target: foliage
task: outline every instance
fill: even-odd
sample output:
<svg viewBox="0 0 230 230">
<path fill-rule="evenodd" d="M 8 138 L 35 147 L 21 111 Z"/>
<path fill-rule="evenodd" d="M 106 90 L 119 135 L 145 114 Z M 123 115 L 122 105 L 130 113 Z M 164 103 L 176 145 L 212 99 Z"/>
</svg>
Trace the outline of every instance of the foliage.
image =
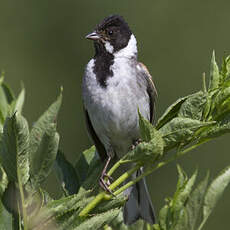
<svg viewBox="0 0 230 230">
<path fill-rule="evenodd" d="M 3 77 L 0 78 L 0 193 L 1 198 L 0 207 L 0 229 L 38 229 L 76 229 L 80 230 L 89 229 L 153 229 L 157 230 L 186 229 L 202 229 L 207 220 L 230 181 L 230 168 L 228 167 L 219 174 L 212 182 L 208 182 L 209 174 L 195 186 L 197 171 L 189 178 L 179 165 L 178 168 L 178 181 L 175 192 L 172 198 L 168 198 L 164 207 L 160 210 L 158 223 L 152 226 L 140 221 L 128 227 L 123 224 L 122 207 L 126 199 L 123 195 L 123 191 L 147 175 L 182 156 L 198 146 L 230 131 L 230 57 L 226 57 L 219 71 L 214 52 L 211 61 L 209 83 L 207 88 L 204 74 L 202 90 L 179 99 L 166 109 L 165 113 L 159 118 L 155 128 L 139 114 L 139 124 L 141 132 L 141 143 L 113 165 L 107 174 L 111 176 L 123 165 L 131 162 L 134 166 L 114 181 L 109 187 L 113 191 L 113 195 L 107 193 L 99 188 L 97 181 L 103 166 L 92 147 L 84 152 L 75 165 L 67 161 L 63 152 L 58 149 L 59 135 L 56 129 L 58 113 L 61 105 L 62 93 L 57 99 L 40 117 L 30 129 L 27 121 L 22 114 L 25 92 L 23 87 L 17 98 L 6 84 Z M 42 185 L 52 170 L 57 174 L 62 190 L 62 198 L 55 200 L 43 189 Z M 126 179 L 144 165 L 144 170 L 143 174 L 125 184 Z"/>
<path fill-rule="evenodd" d="M 195 171 L 191 178 L 188 178 L 184 171 L 178 165 L 178 181 L 176 191 L 173 197 L 166 200 L 167 204 L 160 210 L 159 217 L 159 224 L 154 225 L 155 230 L 181 230 L 187 229 L 192 230 L 201 229 L 207 220 L 212 211 L 227 185 L 230 183 L 230 167 L 228 167 L 224 170 L 208 185 L 209 172 L 205 177 L 198 185 L 197 187 L 193 189 L 197 175 L 197 171 Z"/>
</svg>

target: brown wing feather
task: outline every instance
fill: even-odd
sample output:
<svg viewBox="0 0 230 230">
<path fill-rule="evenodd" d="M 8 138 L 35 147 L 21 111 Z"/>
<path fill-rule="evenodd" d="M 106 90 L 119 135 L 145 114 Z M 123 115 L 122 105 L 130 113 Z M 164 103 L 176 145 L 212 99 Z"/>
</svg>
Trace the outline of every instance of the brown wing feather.
<svg viewBox="0 0 230 230">
<path fill-rule="evenodd" d="M 98 153 L 102 161 L 103 161 L 107 158 L 107 154 L 103 144 L 102 143 L 98 137 L 93 127 L 88 114 L 87 110 L 84 109 L 86 121 L 86 124 L 88 132 L 92 139 L 96 147 Z"/>
<path fill-rule="evenodd" d="M 155 103 L 157 95 L 157 91 L 152 79 L 152 77 L 149 72 L 147 68 L 143 63 L 139 62 L 139 64 L 145 73 L 145 76 L 148 84 L 147 89 L 147 91 L 149 95 L 150 101 L 150 122 L 153 123 L 154 123 L 155 119 Z"/>
</svg>

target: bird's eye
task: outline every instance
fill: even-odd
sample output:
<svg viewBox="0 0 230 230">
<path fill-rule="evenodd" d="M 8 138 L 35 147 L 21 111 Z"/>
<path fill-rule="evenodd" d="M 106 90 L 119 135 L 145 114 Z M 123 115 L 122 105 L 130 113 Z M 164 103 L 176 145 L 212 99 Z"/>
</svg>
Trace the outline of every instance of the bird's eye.
<svg viewBox="0 0 230 230">
<path fill-rule="evenodd" d="M 113 30 L 109 30 L 108 33 L 108 35 L 112 35 L 113 34 Z"/>
</svg>

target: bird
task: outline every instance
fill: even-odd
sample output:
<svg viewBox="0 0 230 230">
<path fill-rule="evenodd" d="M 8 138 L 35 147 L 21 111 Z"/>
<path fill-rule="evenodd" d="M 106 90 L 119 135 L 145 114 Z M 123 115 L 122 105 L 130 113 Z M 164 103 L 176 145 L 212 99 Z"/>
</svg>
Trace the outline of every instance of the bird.
<svg viewBox="0 0 230 230">
<path fill-rule="evenodd" d="M 105 162 L 105 166 L 100 177 L 100 184 L 103 189 L 110 193 L 106 179 L 108 179 L 106 172 L 112 159 L 123 157 L 140 139 L 139 117 L 138 110 L 143 117 L 153 123 L 155 118 L 155 104 L 157 92 L 151 76 L 146 66 L 137 60 L 137 41 L 128 24 L 122 16 L 113 14 L 105 18 L 85 38 L 93 41 L 95 52 L 94 57 L 90 60 L 86 66 L 82 82 L 82 88 L 83 108 L 88 132 L 95 145 L 98 154 L 101 160 Z M 130 225 L 141 219 L 151 224 L 155 223 L 155 217 L 154 210 L 146 184 L 145 177 L 124 192 L 129 196 L 123 208 L 123 217 L 125 225 Z M 145 169 L 141 168 L 133 176 L 134 178 L 140 175 Z"/>
</svg>

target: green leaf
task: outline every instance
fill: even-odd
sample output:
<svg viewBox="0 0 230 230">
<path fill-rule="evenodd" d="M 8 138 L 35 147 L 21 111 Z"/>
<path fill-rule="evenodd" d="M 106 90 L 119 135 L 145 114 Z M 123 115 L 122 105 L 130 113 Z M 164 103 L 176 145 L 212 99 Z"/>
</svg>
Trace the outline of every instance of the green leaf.
<svg viewBox="0 0 230 230">
<path fill-rule="evenodd" d="M 113 230 L 117 230 L 115 229 L 122 230 L 131 230 L 131 226 L 133 227 L 134 224 L 130 226 L 125 225 L 123 219 L 123 211 L 122 208 L 116 218 L 115 217 L 113 221 L 112 219 L 112 221 L 109 225 L 112 229 Z M 136 229 L 138 229 L 137 227 Z"/>
<path fill-rule="evenodd" d="M 201 91 L 198 92 L 191 96 L 182 104 L 180 109 L 178 113 L 178 117 L 190 118 L 193 119 L 198 120 L 202 120 L 203 113 L 206 103 L 207 99 L 206 101 L 207 96 Z"/>
<path fill-rule="evenodd" d="M 15 113 L 12 117 L 8 118 L 5 123 L 4 128 L 3 136 L 1 141 L 0 150 L 0 154 L 2 162 L 2 165 L 10 181 L 18 181 L 19 173 L 21 178 L 22 184 L 25 184 L 29 178 L 29 163 L 28 158 L 29 136 L 29 131 L 27 121 L 20 115 Z"/>
<path fill-rule="evenodd" d="M 21 113 L 23 108 L 25 97 L 25 90 L 23 87 L 19 95 L 12 105 L 11 104 L 12 110 L 12 112 L 16 112 Z"/>
<path fill-rule="evenodd" d="M 113 209 L 111 210 L 101 214 L 96 215 L 88 219 L 81 224 L 75 228 L 73 229 L 80 230 L 89 230 L 87 229 L 101 230 L 102 228 L 105 224 L 109 224 L 114 218 L 116 218 L 119 213 L 120 210 L 118 209 Z"/>
<path fill-rule="evenodd" d="M 89 168 L 87 172 L 85 180 L 83 181 L 82 182 L 81 186 L 79 190 L 79 194 L 84 193 L 85 193 L 86 190 L 93 189 L 96 193 L 98 186 L 99 182 L 99 176 L 100 176 L 104 166 L 102 162 L 99 158 L 95 156 L 93 161 L 91 161 Z"/>
<path fill-rule="evenodd" d="M 80 186 L 75 169 L 74 168 L 70 162 L 68 161 L 67 160 L 64 155 L 59 149 L 58 151 L 55 163 L 55 169 L 57 173 L 60 183 L 66 195 L 71 195 L 77 193 L 78 190 Z"/>
<path fill-rule="evenodd" d="M 199 230 L 202 229 L 203 226 L 207 220 L 217 203 L 221 197 L 225 189 L 230 182 L 230 166 L 225 169 L 214 179 L 208 188 L 207 192 L 204 199 L 203 214 L 203 220 L 199 228 Z"/>
<path fill-rule="evenodd" d="M 214 103 L 216 96 L 218 93 L 219 92 L 217 88 L 216 90 L 212 90 L 211 92 L 207 93 L 205 93 L 206 99 L 206 103 L 203 110 L 203 115 L 202 120 L 206 121 L 207 119 L 208 121 L 210 117 L 212 121 L 213 120 L 211 116 L 212 116 L 213 111 L 215 108 L 215 103 Z"/>
<path fill-rule="evenodd" d="M 210 74 L 209 89 L 210 90 L 217 88 L 219 85 L 219 83 L 220 79 L 218 66 L 215 60 L 215 52 L 213 51 L 211 62 L 210 70 Z"/>
<path fill-rule="evenodd" d="M 50 202 L 45 206 L 42 207 L 37 215 L 32 217 L 29 219 L 29 223 L 30 229 L 43 229 L 43 227 L 48 225 L 49 224 L 57 223 L 58 219 L 62 219 L 63 225 L 68 224 L 70 223 L 65 223 L 68 219 L 68 214 L 72 214 L 74 219 L 76 219 L 77 218 L 80 211 L 89 201 L 92 201 L 93 197 L 86 198 L 88 194 L 89 196 L 89 192 L 85 192 L 84 194 L 77 194 L 63 198 L 58 200 L 54 200 Z M 67 229 L 69 228 L 65 228 L 63 229 Z M 62 229 L 64 228 L 59 228 Z"/>
<path fill-rule="evenodd" d="M 153 230 L 163 230 L 161 229 L 159 224 L 154 224 L 153 226 Z"/>
<path fill-rule="evenodd" d="M 10 105 L 9 105 L 7 96 L 6 96 L 3 88 L 1 84 L 0 86 L 0 108 L 2 120 L 2 122 L 5 120 L 8 115 L 9 109 L 10 109 Z"/>
<path fill-rule="evenodd" d="M 130 160 L 134 162 L 138 161 L 145 162 L 153 162 L 157 155 L 161 155 L 163 154 L 164 142 L 161 133 L 155 129 L 153 125 L 141 115 L 138 110 L 139 116 L 139 123 L 141 136 L 141 140 L 143 140 L 143 142 L 137 145 L 135 149 L 126 154 L 126 159 Z"/>
<path fill-rule="evenodd" d="M 215 138 L 220 136 L 226 133 L 229 133 L 230 131 L 230 122 L 228 122 L 224 124 L 219 123 L 215 124 L 214 125 L 209 127 L 205 127 L 199 135 L 199 137 L 202 141 L 202 139 L 206 139 Z"/>
<path fill-rule="evenodd" d="M 173 198 L 167 200 L 168 204 L 167 204 L 161 209 L 159 217 L 159 229 L 164 230 L 176 230 L 174 229 L 181 230 L 188 229 L 188 222 L 189 224 L 188 214 L 186 209 L 186 205 L 187 201 L 188 200 L 190 195 L 197 176 L 197 172 L 196 170 L 190 179 L 189 180 L 186 174 L 183 170 L 179 165 L 177 165 L 178 175 L 178 180 L 176 192 L 174 194 Z"/>
<path fill-rule="evenodd" d="M 123 211 L 121 208 L 120 211 L 116 218 L 115 217 L 109 225 L 107 225 L 111 228 L 104 228 L 104 230 L 136 230 L 150 230 L 154 228 L 152 228 L 146 227 L 146 222 L 142 220 L 138 220 L 134 223 L 130 225 L 125 225 L 123 219 Z"/>
<path fill-rule="evenodd" d="M 115 208 L 119 208 L 123 207 L 123 204 L 124 206 L 126 200 L 127 200 L 123 194 L 119 194 L 119 195 L 115 197 L 111 200 L 109 201 L 105 201 L 99 205 L 99 206 L 94 209 L 94 212 L 99 213 L 107 211 Z"/>
<path fill-rule="evenodd" d="M 78 181 L 79 181 L 81 185 L 86 178 L 90 167 L 90 165 L 93 165 L 94 164 L 92 163 L 100 159 L 96 156 L 95 151 L 96 151 L 95 146 L 92 146 L 92 147 L 86 150 L 82 153 L 75 166 L 75 169 L 78 176 Z"/>
<path fill-rule="evenodd" d="M 6 174 L 2 166 L 0 166 L 0 197 L 1 197 L 7 187 L 8 183 L 8 179 Z"/>
<path fill-rule="evenodd" d="M 5 82 L 3 82 L 2 85 L 1 84 L 3 90 L 8 103 L 9 104 L 10 104 L 15 100 L 15 96 L 13 92 Z"/>
<path fill-rule="evenodd" d="M 179 99 L 166 109 L 166 110 L 163 115 L 159 118 L 157 123 L 156 128 L 159 129 L 171 120 L 176 117 L 181 106 L 191 95 L 189 95 Z"/>
<path fill-rule="evenodd" d="M 31 168 L 30 172 L 31 176 L 31 180 L 37 185 L 39 186 L 47 177 L 51 171 L 57 154 L 59 141 L 59 136 L 57 132 L 56 131 L 56 125 L 54 124 L 53 123 L 49 130 L 46 130 L 42 137 L 40 144 L 37 149 L 36 153 L 32 155 L 31 156 Z"/>
<path fill-rule="evenodd" d="M 138 110 L 139 118 L 139 125 L 140 129 L 141 139 L 142 140 L 146 142 L 150 141 L 153 138 L 156 131 L 156 130 L 152 124 L 146 119 L 142 116 L 140 112 Z"/>
<path fill-rule="evenodd" d="M 160 210 L 159 217 L 159 221 L 160 229 L 165 230 L 167 230 L 168 222 L 168 220 L 169 210 L 170 212 L 169 207 L 170 206 L 166 205 Z"/>
<path fill-rule="evenodd" d="M 162 134 L 163 140 L 164 138 L 165 147 L 166 149 L 170 149 L 180 144 L 183 144 L 188 142 L 192 140 L 196 131 L 203 127 L 213 125 L 213 122 L 201 122 L 201 121 L 188 118 L 175 118 L 165 125 L 159 130 Z"/>
<path fill-rule="evenodd" d="M 225 78 L 229 77 L 230 73 L 230 56 L 227 56 L 224 60 L 222 64 L 221 73 L 224 79 L 227 79 Z"/>
<path fill-rule="evenodd" d="M 13 220 L 12 216 L 4 207 L 1 201 L 0 202 L 0 229 L 5 230 L 3 229 L 8 230 L 13 230 Z"/>
<path fill-rule="evenodd" d="M 200 210 L 203 204 L 204 198 L 207 188 L 209 176 L 209 173 L 207 173 L 207 174 L 203 181 L 202 180 L 199 184 L 191 194 L 189 197 L 188 203 L 187 203 L 186 207 L 188 215 L 188 228 L 189 230 L 193 230 L 197 229 L 196 226 L 197 221 L 200 213 Z"/>
<path fill-rule="evenodd" d="M 177 185 L 176 193 L 180 191 L 180 190 L 184 185 L 188 178 L 185 172 L 180 166 L 181 165 L 177 165 L 178 176 L 178 180 Z"/>
<path fill-rule="evenodd" d="M 175 226 L 174 226 L 171 228 L 169 229 L 174 230 L 183 230 L 188 229 L 188 215 L 186 210 L 183 206 L 183 209 L 182 207 L 180 211 L 179 209 L 179 212 L 178 217 L 177 217 Z"/>
<path fill-rule="evenodd" d="M 56 124 L 58 112 L 60 108 L 62 100 L 62 93 L 53 104 L 49 107 L 47 111 L 44 112 L 44 113 L 33 126 L 31 131 L 30 138 L 30 159 L 31 161 L 34 157 L 34 154 L 36 154 L 38 148 L 45 132 L 47 132 L 47 130 L 52 129 L 53 124 Z"/>
<path fill-rule="evenodd" d="M 180 219 L 179 216 L 180 218 L 182 208 L 185 207 L 185 203 L 189 196 L 191 192 L 197 176 L 197 170 L 196 170 L 190 179 L 185 179 L 183 184 L 180 182 L 178 183 L 177 190 L 174 195 L 172 202 L 172 210 L 174 214 L 174 220 Z M 179 173 L 180 174 L 181 170 L 179 166 Z M 181 177 L 181 174 L 180 176 L 179 174 L 179 178 Z M 179 179 L 179 181 L 182 180 L 180 179 Z"/>
<path fill-rule="evenodd" d="M 162 137 L 162 134 L 154 128 L 152 126 L 151 131 L 151 135 L 153 135 L 151 141 L 147 142 L 141 142 L 141 143 L 137 145 L 135 149 L 127 153 L 125 159 L 129 160 L 134 162 L 139 161 L 147 163 L 152 163 L 158 155 L 162 155 L 163 153 L 164 145 L 164 141 Z"/>
<path fill-rule="evenodd" d="M 226 113 L 227 111 L 229 115 L 229 112 L 230 108 L 229 104 L 230 96 L 230 86 L 219 91 L 220 92 L 216 95 L 214 103 L 215 108 L 213 114 L 213 116 L 215 120 L 219 120 L 223 118 L 223 116 L 222 115 Z"/>
</svg>

